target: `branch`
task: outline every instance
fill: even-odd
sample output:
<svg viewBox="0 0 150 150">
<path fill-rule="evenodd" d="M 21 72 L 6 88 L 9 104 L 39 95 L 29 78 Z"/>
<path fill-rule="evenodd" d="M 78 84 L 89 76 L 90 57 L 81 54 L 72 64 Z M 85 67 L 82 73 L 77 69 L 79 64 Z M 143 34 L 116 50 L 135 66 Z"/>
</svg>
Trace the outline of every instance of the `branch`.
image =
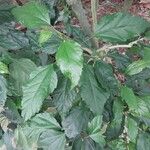
<svg viewBox="0 0 150 150">
<path fill-rule="evenodd" d="M 66 0 L 67 3 L 70 7 L 71 5 L 71 7 L 73 11 L 76 15 L 82 27 L 84 32 L 87 36 L 91 37 L 91 41 L 92 45 L 94 48 L 98 48 L 94 37 L 93 38 L 93 34 L 91 30 L 91 27 L 88 21 L 84 8 L 83 8 L 81 0 Z"/>
<path fill-rule="evenodd" d="M 104 51 L 106 51 L 117 48 L 129 48 L 134 47 L 132 46 L 136 44 L 140 41 L 143 41 L 145 39 L 143 38 L 139 38 L 138 40 L 128 43 L 130 44 L 124 45 L 119 45 L 109 46 L 107 47 L 105 46 L 97 50 L 97 52 Z"/>
<path fill-rule="evenodd" d="M 50 30 L 53 32 L 57 33 L 60 38 L 63 39 L 65 38 L 66 39 L 72 40 L 70 37 L 55 29 L 53 26 L 49 26 Z M 81 47 L 83 51 L 87 52 L 88 54 L 92 55 L 92 51 L 90 49 L 83 47 Z"/>
</svg>

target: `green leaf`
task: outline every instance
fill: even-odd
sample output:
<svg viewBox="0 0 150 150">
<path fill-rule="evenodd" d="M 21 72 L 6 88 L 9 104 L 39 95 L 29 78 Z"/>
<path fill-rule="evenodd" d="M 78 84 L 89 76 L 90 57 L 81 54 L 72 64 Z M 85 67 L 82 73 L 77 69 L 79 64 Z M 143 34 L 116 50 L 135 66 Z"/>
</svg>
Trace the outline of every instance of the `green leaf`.
<svg viewBox="0 0 150 150">
<path fill-rule="evenodd" d="M 5 116 L 8 118 L 9 122 L 14 123 L 18 123 L 19 124 L 23 122 L 23 120 L 21 116 L 15 103 L 16 103 L 17 99 L 15 99 L 15 101 L 8 99 L 5 104 L 5 106 L 7 109 L 5 111 Z M 18 100 L 21 104 L 20 100 L 21 99 Z"/>
<path fill-rule="evenodd" d="M 60 68 L 60 69 L 64 75 L 70 79 L 72 83 L 72 88 L 76 86 L 78 83 L 79 82 L 82 71 L 83 63 L 83 59 L 81 46 L 78 43 L 68 40 L 64 41 L 63 41 L 60 46 L 57 52 L 56 57 L 56 61 L 58 65 Z"/>
<path fill-rule="evenodd" d="M 87 137 L 88 138 L 80 139 L 80 138 L 75 140 L 73 143 L 73 145 L 72 150 L 102 150 L 104 149 L 100 147 L 99 144 L 95 143 L 91 138 Z"/>
<path fill-rule="evenodd" d="M 69 79 L 67 78 L 61 78 L 58 82 L 58 86 L 54 92 L 53 97 L 54 103 L 57 109 L 61 114 L 62 116 L 62 114 L 66 114 L 68 111 L 69 113 L 69 111 L 72 106 L 74 101 L 75 101 L 76 97 L 76 93 L 74 89 L 71 89 L 71 83 Z"/>
<path fill-rule="evenodd" d="M 61 128 L 59 124 L 56 120 L 52 115 L 53 114 L 48 113 L 44 112 L 46 113 L 41 113 L 36 115 L 36 116 L 32 118 L 30 125 L 31 126 L 36 128 L 36 127 L 40 128 L 51 129 L 60 129 Z"/>
<path fill-rule="evenodd" d="M 148 60 L 139 60 L 137 61 L 136 61 L 131 64 L 127 67 L 126 72 L 128 75 L 133 75 L 139 73 L 144 69 L 146 68 L 150 68 L 150 61 Z"/>
<path fill-rule="evenodd" d="M 26 33 L 27 36 L 30 42 L 30 45 L 33 51 L 40 52 L 38 51 L 42 52 L 41 51 L 48 54 L 54 54 L 58 49 L 62 41 L 62 39 L 60 39 L 57 35 L 53 34 L 51 36 L 48 40 L 40 45 L 39 42 L 39 36 L 40 36 L 39 32 L 35 32 L 28 30 Z"/>
<path fill-rule="evenodd" d="M 148 46 L 144 46 L 143 49 L 143 58 L 145 61 L 149 61 L 150 55 L 150 47 Z"/>
<path fill-rule="evenodd" d="M 149 95 L 147 96 L 143 96 L 139 98 L 144 101 L 146 104 L 149 110 L 150 110 L 150 96 Z"/>
<path fill-rule="evenodd" d="M 83 70 L 83 72 L 81 78 L 81 96 L 82 98 L 86 103 L 91 110 L 93 112 L 98 115 L 101 115 L 103 111 L 104 105 L 108 98 L 109 98 L 109 94 L 107 93 L 100 87 L 99 86 L 95 78 L 93 68 L 90 66 L 85 66 Z"/>
<path fill-rule="evenodd" d="M 116 68 L 120 71 L 124 71 L 123 72 L 126 70 L 127 66 L 129 66 L 131 62 L 130 58 L 126 55 L 120 54 L 118 51 L 117 53 L 115 49 L 114 51 L 110 51 L 107 53 L 109 58 L 110 56 L 115 63 Z"/>
<path fill-rule="evenodd" d="M 138 103 L 135 95 L 134 94 L 133 90 L 125 86 L 122 86 L 121 89 L 121 96 L 124 101 L 125 99 L 125 101 L 129 107 L 130 110 L 136 110 L 138 107 Z"/>
<path fill-rule="evenodd" d="M 91 47 L 91 42 L 89 38 L 83 31 L 80 27 L 71 26 L 67 27 L 69 26 L 66 26 L 66 31 L 69 27 L 69 29 L 68 33 L 70 31 L 71 32 L 70 35 L 72 35 L 75 41 L 77 42 L 84 47 L 92 48 Z"/>
<path fill-rule="evenodd" d="M 26 38 L 25 33 L 21 32 L 22 31 L 15 30 L 13 26 L 8 24 L 2 24 L 4 25 L 0 25 L 0 46 L 6 49 L 16 50 L 19 49 L 29 46 L 29 41 L 27 37 Z"/>
<path fill-rule="evenodd" d="M 104 88 L 109 92 L 115 93 L 118 87 L 118 82 L 115 77 L 113 73 L 113 71 L 112 67 L 108 64 L 102 61 L 97 61 L 94 66 L 94 68 L 95 74 L 99 82 L 102 86 Z"/>
<path fill-rule="evenodd" d="M 114 100 L 113 109 L 113 113 L 114 117 L 110 124 L 109 124 L 107 129 L 106 131 L 106 135 L 107 139 L 113 139 L 118 138 L 120 134 L 122 134 L 124 120 L 123 122 L 123 113 L 124 107 L 123 103 L 120 99 L 116 99 Z"/>
<path fill-rule="evenodd" d="M 130 14 L 126 13 L 115 13 L 115 14 L 104 16 L 99 22 L 97 26 L 96 32 L 95 33 L 96 37 L 105 41 L 119 43 L 123 43 L 130 39 L 131 39 L 138 36 L 146 30 L 150 25 L 147 21 L 137 16 L 134 16 Z"/>
<path fill-rule="evenodd" d="M 123 113 L 124 107 L 124 106 L 121 100 L 120 99 L 116 99 L 115 101 L 114 99 L 113 109 L 114 119 L 115 121 L 119 121 L 119 123 L 121 119 L 122 120 Z"/>
<path fill-rule="evenodd" d="M 32 28 L 38 28 L 43 26 L 48 25 L 50 24 L 50 20 L 48 11 L 45 6 L 40 4 L 40 3 L 33 1 L 34 2 L 29 2 L 24 5 L 21 7 L 19 6 L 13 9 L 12 12 L 16 19 L 20 22 L 27 27 Z"/>
<path fill-rule="evenodd" d="M 42 44 L 48 41 L 48 40 L 52 35 L 54 33 L 51 32 L 49 28 L 45 28 L 41 30 L 40 33 L 39 40 L 39 44 Z"/>
<path fill-rule="evenodd" d="M 21 85 L 25 84 L 29 78 L 29 76 L 33 70 L 34 72 L 35 68 L 36 70 L 37 68 L 34 62 L 29 59 L 25 58 L 20 58 L 22 59 L 14 59 L 12 64 L 9 65 L 10 71 L 11 76 L 16 80 L 21 83 Z"/>
<path fill-rule="evenodd" d="M 8 68 L 6 64 L 0 61 L 0 73 L 3 74 L 8 74 L 9 73 Z"/>
<path fill-rule="evenodd" d="M 53 21 L 57 21 L 56 18 L 57 20 L 56 15 L 59 15 L 57 13 L 59 12 L 55 11 L 56 7 L 58 3 L 58 0 L 40 0 L 40 2 L 46 6 L 49 11 L 49 15 L 52 21 L 53 24 Z"/>
<path fill-rule="evenodd" d="M 57 76 L 54 70 L 52 65 L 49 65 L 44 67 L 40 67 L 35 71 L 34 71 L 31 73 L 29 81 L 27 85 L 23 87 L 23 92 L 22 109 L 22 115 L 26 121 L 27 120 L 30 119 L 33 115 L 39 111 L 42 105 L 42 103 L 47 96 L 51 93 L 53 92 L 57 85 Z"/>
<path fill-rule="evenodd" d="M 148 106 L 147 103 L 145 101 L 138 97 L 136 97 L 137 99 L 138 105 L 137 109 L 133 112 L 133 115 L 137 117 L 145 117 L 150 118 L 150 112 L 148 108 L 149 104 Z"/>
<path fill-rule="evenodd" d="M 136 148 L 138 149 L 136 150 L 149 150 L 150 146 L 150 134 L 148 133 L 143 133 L 145 132 L 141 133 L 140 133 L 138 137 L 137 144 Z"/>
<path fill-rule="evenodd" d="M 108 144 L 111 149 L 112 150 L 126 150 L 127 148 L 126 149 L 126 144 L 124 140 L 122 139 L 117 139 L 112 141 Z"/>
<path fill-rule="evenodd" d="M 105 142 L 104 138 L 101 133 L 100 130 L 102 123 L 102 116 L 97 116 L 95 117 L 94 117 L 92 121 L 89 123 L 88 124 L 88 131 L 89 135 L 95 142 L 99 143 L 102 148 L 105 144 Z"/>
<path fill-rule="evenodd" d="M 150 31 L 147 31 L 145 34 L 145 39 L 146 37 L 149 41 L 150 37 Z"/>
<path fill-rule="evenodd" d="M 14 6 L 13 6 L 11 2 L 11 4 L 7 2 L 9 1 L 5 0 L 1 0 L 0 3 L 0 24 L 4 24 L 3 23 L 12 21 L 14 18 L 11 12 L 11 11 Z"/>
<path fill-rule="evenodd" d="M 13 140 L 14 140 L 14 132 L 10 130 L 7 130 L 3 135 L 2 139 L 6 147 L 6 149 L 4 149 L 4 150 L 15 150 L 15 148 L 14 148 L 14 143 L 13 143 Z M 3 150 L 3 149 L 2 150 Z"/>
<path fill-rule="evenodd" d="M 68 116 L 63 120 L 62 124 L 65 131 L 66 136 L 70 137 L 68 138 L 73 138 L 80 134 L 83 129 L 84 131 L 86 127 L 89 120 L 90 114 L 91 113 L 87 110 L 84 109 L 86 108 L 75 107 L 75 108 L 71 110 Z"/>
<path fill-rule="evenodd" d="M 39 143 L 39 147 L 43 148 L 45 150 L 65 150 L 65 146 L 66 142 L 65 134 L 62 132 L 54 130 L 50 130 L 43 132 L 41 136 L 40 135 Z"/>
<path fill-rule="evenodd" d="M 131 118 L 128 117 L 126 121 L 126 125 L 128 133 L 128 135 L 130 139 L 131 142 L 136 143 L 136 139 L 138 134 L 138 126 L 136 121 Z"/>
<path fill-rule="evenodd" d="M 92 121 L 88 123 L 88 130 L 89 134 L 93 134 L 99 132 L 100 132 L 100 130 L 102 122 L 102 116 L 98 116 L 94 117 Z"/>
<path fill-rule="evenodd" d="M 99 132 L 98 132 L 94 134 L 91 134 L 89 135 L 91 139 L 92 139 L 102 147 L 104 147 L 106 143 L 103 135 Z"/>
<path fill-rule="evenodd" d="M 19 60 L 15 59 L 13 60 L 13 64 L 12 62 L 9 66 L 10 75 L 15 81 L 18 88 L 18 90 L 20 90 L 22 94 L 22 86 L 26 83 L 29 78 L 29 76 L 33 70 L 34 71 L 37 68 L 35 64 L 30 59 L 22 58 L 21 59 L 17 59 Z"/>
<path fill-rule="evenodd" d="M 0 75 L 0 105 L 3 106 L 4 106 L 5 102 L 6 102 L 7 94 L 7 89 L 6 85 L 7 87 L 6 81 L 4 77 Z"/>
<path fill-rule="evenodd" d="M 30 122 L 29 121 L 28 125 L 23 128 L 24 132 L 28 139 L 31 139 L 35 141 L 38 141 L 40 135 L 44 132 L 50 129 L 53 129 L 60 130 L 61 128 L 59 124 L 56 120 L 52 115 L 53 114 L 47 113 L 41 113 L 32 118 Z"/>
<path fill-rule="evenodd" d="M 21 127 L 18 127 L 15 131 L 15 137 L 16 145 L 18 149 L 22 149 L 23 148 L 25 150 L 29 150 L 29 149 L 33 150 L 30 144 L 29 143 L 29 142 L 23 131 Z"/>
</svg>

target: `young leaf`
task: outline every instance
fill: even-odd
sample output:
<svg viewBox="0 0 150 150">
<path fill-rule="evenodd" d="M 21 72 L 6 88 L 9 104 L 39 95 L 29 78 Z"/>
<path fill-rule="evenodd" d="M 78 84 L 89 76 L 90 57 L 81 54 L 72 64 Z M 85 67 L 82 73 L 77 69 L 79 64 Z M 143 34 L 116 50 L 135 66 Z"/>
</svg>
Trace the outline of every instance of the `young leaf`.
<svg viewBox="0 0 150 150">
<path fill-rule="evenodd" d="M 125 42 L 130 39 L 140 35 L 141 33 L 145 32 L 145 31 L 150 25 L 147 21 L 137 16 L 133 16 L 133 15 L 126 13 L 115 13 L 115 14 L 104 16 L 99 22 L 97 26 L 96 32 L 95 33 L 96 37 L 97 37 L 105 41 L 112 42 L 122 43 Z"/>
<path fill-rule="evenodd" d="M 128 75 L 133 75 L 139 73 L 144 69 L 146 68 L 150 68 L 150 61 L 148 60 L 139 60 L 137 61 L 136 61 L 131 64 L 127 67 L 126 72 Z"/>
<path fill-rule="evenodd" d="M 60 69 L 64 75 L 70 79 L 72 83 L 72 88 L 76 86 L 78 83 L 80 78 L 81 72 L 82 74 L 83 61 L 82 50 L 79 44 L 75 42 L 68 40 L 64 41 L 63 41 L 60 46 L 57 52 L 56 57 L 56 61 L 58 65 L 60 68 Z"/>
<path fill-rule="evenodd" d="M 0 61 L 0 73 L 3 74 L 8 74 L 9 73 L 8 68 L 6 64 Z"/>
<path fill-rule="evenodd" d="M 125 86 L 122 86 L 121 89 L 121 96 L 124 101 L 125 99 L 125 101 L 129 107 L 130 110 L 136 110 L 138 107 L 138 103 L 135 95 L 134 94 L 133 90 Z"/>
<path fill-rule="evenodd" d="M 74 89 L 71 90 L 71 83 L 69 79 L 67 78 L 61 78 L 58 82 L 58 86 L 54 92 L 53 97 L 55 106 L 56 106 L 59 112 L 61 112 L 61 114 L 66 114 L 72 106 L 73 102 L 74 102 L 76 97 L 76 93 Z"/>
<path fill-rule="evenodd" d="M 128 117 L 126 121 L 126 126 L 128 131 L 128 135 L 130 139 L 131 142 L 136 143 L 136 139 L 138 134 L 138 126 L 136 121 L 131 118 Z"/>
<path fill-rule="evenodd" d="M 83 109 L 85 108 L 76 108 L 78 107 L 75 108 L 71 111 L 70 112 L 68 116 L 63 120 L 62 124 L 65 131 L 66 136 L 70 137 L 68 138 L 73 138 L 77 136 L 77 135 L 81 133 L 81 131 L 85 129 L 89 120 L 90 112 L 88 112 L 88 110 Z"/>
<path fill-rule="evenodd" d="M 41 136 L 40 135 L 39 143 L 39 147 L 43 148 L 45 150 L 65 150 L 65 146 L 66 142 L 65 134 L 63 132 L 55 130 L 50 130 L 43 132 Z"/>
<path fill-rule="evenodd" d="M 27 3 L 21 7 L 19 6 L 13 9 L 12 12 L 16 19 L 20 22 L 27 27 L 32 28 L 37 28 L 41 27 L 45 25 L 49 25 L 50 24 L 50 20 L 48 11 L 45 6 L 44 6 L 37 2 L 33 1 Z"/>
<path fill-rule="evenodd" d="M 6 81 L 4 77 L 0 75 L 0 106 L 4 106 L 5 102 L 6 102 L 7 94 L 7 89 L 6 85 L 7 87 Z"/>
<path fill-rule="evenodd" d="M 27 120 L 30 119 L 33 115 L 39 111 L 42 105 L 42 103 L 44 100 L 48 95 L 48 94 L 53 92 L 57 85 L 57 76 L 54 70 L 52 65 L 50 65 L 43 67 L 39 67 L 37 70 L 32 72 L 30 76 L 30 78 L 28 84 L 25 84 L 27 85 L 23 87 L 23 92 L 22 109 L 22 115 L 26 121 Z"/>
<path fill-rule="evenodd" d="M 45 28 L 41 30 L 40 33 L 39 40 L 39 44 L 42 44 L 48 41 L 48 40 L 52 35 L 54 33 L 51 32 L 49 28 Z"/>
<path fill-rule="evenodd" d="M 96 114 L 99 115 L 101 115 L 103 111 L 104 105 L 106 101 L 109 97 L 109 94 L 107 93 L 100 87 L 99 86 L 95 78 L 93 68 L 90 66 L 84 66 L 83 72 L 81 78 L 81 96 L 82 98 L 86 103 L 91 110 L 92 111 Z"/>
</svg>

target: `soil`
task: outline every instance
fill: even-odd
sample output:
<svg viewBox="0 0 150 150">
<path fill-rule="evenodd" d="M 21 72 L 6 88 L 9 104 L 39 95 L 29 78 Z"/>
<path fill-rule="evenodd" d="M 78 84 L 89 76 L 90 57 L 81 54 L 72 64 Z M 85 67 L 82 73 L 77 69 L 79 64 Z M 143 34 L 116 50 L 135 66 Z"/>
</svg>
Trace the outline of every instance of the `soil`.
<svg viewBox="0 0 150 150">
<path fill-rule="evenodd" d="M 97 11 L 98 19 L 99 19 L 103 16 L 107 14 L 110 14 L 118 11 L 122 11 L 122 7 L 123 7 L 124 0 L 99 0 L 98 8 Z M 137 15 L 145 18 L 146 19 L 150 21 L 150 0 L 144 0 L 138 1 L 140 0 L 134 0 L 131 6 L 128 11 L 134 15 Z M 87 15 L 89 19 L 90 23 L 92 21 L 91 16 L 91 9 L 90 11 L 91 4 L 91 0 L 82 0 L 82 2 L 84 7 L 87 11 Z"/>
</svg>

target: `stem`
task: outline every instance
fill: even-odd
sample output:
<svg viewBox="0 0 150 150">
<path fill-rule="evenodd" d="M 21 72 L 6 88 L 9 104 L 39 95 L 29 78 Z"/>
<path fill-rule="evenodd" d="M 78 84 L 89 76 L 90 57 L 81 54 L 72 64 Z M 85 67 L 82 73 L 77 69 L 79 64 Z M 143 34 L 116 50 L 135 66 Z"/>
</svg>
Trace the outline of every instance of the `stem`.
<svg viewBox="0 0 150 150">
<path fill-rule="evenodd" d="M 124 0 L 123 7 L 122 6 L 122 11 L 127 12 L 130 8 L 132 6 L 133 0 Z"/>
<path fill-rule="evenodd" d="M 97 31 L 96 30 L 97 20 L 97 4 L 96 0 L 91 0 L 91 10 L 92 14 L 93 26 L 93 32 Z"/>
<path fill-rule="evenodd" d="M 91 9 L 92 15 L 93 27 L 92 25 L 93 29 L 94 34 L 96 32 L 97 18 L 97 0 L 91 0 Z M 96 37 L 95 40 L 98 48 L 98 41 Z"/>
</svg>

